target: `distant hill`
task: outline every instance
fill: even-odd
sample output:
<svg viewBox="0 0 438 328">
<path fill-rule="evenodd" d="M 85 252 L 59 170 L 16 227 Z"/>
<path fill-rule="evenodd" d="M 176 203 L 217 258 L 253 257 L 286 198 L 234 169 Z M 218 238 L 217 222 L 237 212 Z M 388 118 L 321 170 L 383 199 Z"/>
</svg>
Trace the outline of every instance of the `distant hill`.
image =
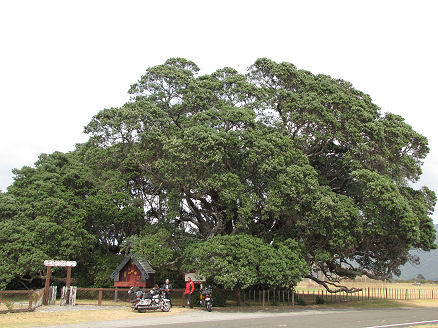
<svg viewBox="0 0 438 328">
<path fill-rule="evenodd" d="M 438 281 L 438 249 L 429 252 L 421 251 L 411 251 L 410 254 L 416 255 L 420 257 L 420 262 L 419 266 L 408 263 L 400 267 L 401 273 L 400 277 L 395 277 L 396 279 L 400 279 L 407 280 L 414 279 L 418 274 L 422 274 L 426 280 L 431 280 Z M 435 243 L 438 244 L 438 231 L 437 233 Z M 438 230 L 438 225 L 435 225 L 435 230 Z"/>
</svg>

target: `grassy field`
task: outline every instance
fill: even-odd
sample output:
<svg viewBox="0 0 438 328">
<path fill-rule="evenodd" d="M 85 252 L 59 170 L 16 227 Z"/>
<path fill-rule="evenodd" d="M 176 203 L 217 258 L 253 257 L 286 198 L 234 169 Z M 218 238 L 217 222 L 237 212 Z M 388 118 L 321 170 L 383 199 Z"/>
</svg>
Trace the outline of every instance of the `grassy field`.
<svg viewBox="0 0 438 328">
<path fill-rule="evenodd" d="M 350 288 L 352 287 L 359 288 L 384 288 L 403 289 L 407 289 L 414 290 L 412 289 L 431 290 L 433 289 L 438 290 L 438 283 L 424 283 L 419 285 L 415 285 L 412 283 L 405 282 L 397 283 L 392 282 L 390 283 L 376 281 L 375 283 L 346 281 L 341 283 L 341 284 Z M 315 283 L 308 283 L 307 281 L 303 281 L 297 285 L 297 290 L 307 289 L 305 290 L 311 289 L 320 290 L 324 289 L 324 287 Z"/>
<path fill-rule="evenodd" d="M 107 309 L 104 306 L 102 309 L 96 310 L 65 311 L 49 312 L 43 312 L 39 311 L 23 313 L 9 313 L 0 315 L 0 326 L 3 328 L 21 328 L 35 326 L 43 326 L 54 325 L 73 324 L 77 323 L 127 319 L 138 318 L 144 318 L 145 314 L 135 312 L 128 308 L 114 309 L 115 308 Z M 171 312 L 166 313 L 158 311 L 147 313 L 147 317 L 166 316 L 185 311 L 189 309 L 177 308 L 172 308 Z M 40 309 L 44 310 L 45 306 Z"/>
<path fill-rule="evenodd" d="M 29 303 L 25 301 L 20 302 L 16 302 L 10 301 L 6 304 L 2 302 L 0 304 L 0 311 L 7 310 L 8 310 L 8 306 L 12 309 L 26 309 L 29 307 Z"/>
<path fill-rule="evenodd" d="M 337 293 L 337 297 L 346 297 L 350 299 L 381 299 L 404 300 L 427 299 L 438 299 L 438 284 L 431 283 L 427 283 L 419 285 L 415 285 L 412 283 L 383 283 L 385 282 L 370 284 L 371 283 L 343 282 L 342 285 L 352 288 L 352 287 L 361 289 L 363 289 L 355 293 L 347 294 L 343 292 Z M 313 283 L 303 282 L 297 286 L 296 290 L 297 294 L 324 295 L 325 298 L 329 299 L 336 298 L 327 292 L 324 287 Z"/>
</svg>

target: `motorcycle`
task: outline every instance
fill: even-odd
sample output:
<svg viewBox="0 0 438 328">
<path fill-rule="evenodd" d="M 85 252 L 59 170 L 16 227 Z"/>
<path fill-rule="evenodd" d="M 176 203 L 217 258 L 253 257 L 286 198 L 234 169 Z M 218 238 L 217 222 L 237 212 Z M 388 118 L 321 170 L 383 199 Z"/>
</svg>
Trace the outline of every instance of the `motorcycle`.
<svg viewBox="0 0 438 328">
<path fill-rule="evenodd" d="M 213 299 L 212 294 L 212 289 L 209 285 L 207 288 L 202 288 L 200 291 L 200 303 L 202 307 L 205 307 L 208 312 L 211 312 L 212 308 Z"/>
<path fill-rule="evenodd" d="M 164 312 L 168 312 L 170 310 L 171 306 L 170 300 L 166 298 L 166 294 L 164 290 L 158 289 L 153 289 L 149 292 L 145 293 L 142 291 L 131 288 L 127 293 L 132 297 L 131 301 L 133 310 L 136 310 L 141 313 L 145 313 L 148 310 L 153 310 L 160 309 Z"/>
</svg>

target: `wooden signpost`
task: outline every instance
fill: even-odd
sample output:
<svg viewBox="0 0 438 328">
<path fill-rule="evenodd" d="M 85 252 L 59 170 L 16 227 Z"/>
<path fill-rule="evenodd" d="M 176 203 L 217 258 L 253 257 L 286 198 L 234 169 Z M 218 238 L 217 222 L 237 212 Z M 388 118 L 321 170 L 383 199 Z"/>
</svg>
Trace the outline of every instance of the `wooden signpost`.
<svg viewBox="0 0 438 328">
<path fill-rule="evenodd" d="M 47 267 L 45 284 L 44 295 L 44 305 L 48 305 L 48 298 L 50 281 L 51 271 L 51 267 L 67 267 L 67 271 L 66 288 L 70 288 L 71 276 L 71 268 L 76 266 L 78 262 L 74 261 L 54 260 L 45 260 L 43 265 Z"/>
</svg>

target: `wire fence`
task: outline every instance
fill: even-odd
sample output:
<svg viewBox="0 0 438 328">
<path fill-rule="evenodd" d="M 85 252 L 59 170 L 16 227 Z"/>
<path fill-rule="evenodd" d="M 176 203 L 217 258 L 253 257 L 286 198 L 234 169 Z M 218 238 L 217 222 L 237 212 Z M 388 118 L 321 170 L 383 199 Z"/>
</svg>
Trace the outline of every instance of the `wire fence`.
<svg viewBox="0 0 438 328">
<path fill-rule="evenodd" d="M 44 289 L 37 290 L 26 290 L 4 291 L 0 291 L 0 313 L 17 312 L 27 312 L 32 311 L 36 308 L 42 305 L 44 294 Z"/>
<path fill-rule="evenodd" d="M 376 288 L 368 287 L 354 293 L 341 292 L 335 293 L 330 293 L 324 289 L 313 288 L 307 289 L 256 289 L 234 290 L 214 289 L 213 293 L 213 297 L 217 306 L 236 306 L 241 305 L 252 306 L 287 305 L 289 306 L 309 304 L 328 303 L 337 303 L 351 301 L 386 300 L 421 300 L 438 299 L 438 289 L 410 288 Z M 78 288 L 76 304 L 119 305 L 130 305 L 128 289 L 92 288 Z M 173 289 L 171 297 L 173 306 L 187 306 L 187 299 L 184 294 L 184 289 Z M 193 295 L 193 304 L 197 306 L 199 298 L 199 290 L 197 289 Z"/>
<path fill-rule="evenodd" d="M 102 306 L 117 305 L 124 306 L 122 305 L 131 306 L 130 295 L 128 294 L 129 288 L 81 288 L 77 288 L 76 301 L 76 305 L 98 305 Z M 181 306 L 185 305 L 186 299 L 185 301 L 184 289 L 173 289 L 171 294 L 172 306 Z"/>
<path fill-rule="evenodd" d="M 380 288 L 366 287 L 354 293 L 341 292 L 331 293 L 324 289 L 316 288 L 299 288 L 293 289 L 255 289 L 235 290 L 213 289 L 214 306 L 290 306 L 311 304 L 336 303 L 354 301 L 389 300 L 429 300 L 438 299 L 438 289 L 414 288 L 390 288 L 384 287 Z M 107 306 L 112 305 L 127 306 L 131 305 L 128 288 L 82 288 L 78 287 L 76 295 L 76 305 L 92 305 Z M 43 303 L 44 289 L 26 291 L 0 291 L 0 313 L 32 311 Z M 172 306 L 187 306 L 187 300 L 184 294 L 184 289 L 173 289 L 171 296 Z M 199 288 L 192 295 L 194 307 L 199 305 Z M 59 297 L 50 304 L 60 304 Z"/>
<path fill-rule="evenodd" d="M 311 304 L 334 303 L 353 301 L 391 300 L 401 301 L 404 300 L 429 300 L 438 299 L 438 289 L 410 288 L 377 288 L 367 287 L 353 293 L 345 292 L 331 293 L 324 289 L 304 289 L 302 288 L 294 290 L 288 289 L 279 289 L 259 290 L 255 289 L 242 291 L 240 298 L 245 305 L 300 305 Z"/>
</svg>

